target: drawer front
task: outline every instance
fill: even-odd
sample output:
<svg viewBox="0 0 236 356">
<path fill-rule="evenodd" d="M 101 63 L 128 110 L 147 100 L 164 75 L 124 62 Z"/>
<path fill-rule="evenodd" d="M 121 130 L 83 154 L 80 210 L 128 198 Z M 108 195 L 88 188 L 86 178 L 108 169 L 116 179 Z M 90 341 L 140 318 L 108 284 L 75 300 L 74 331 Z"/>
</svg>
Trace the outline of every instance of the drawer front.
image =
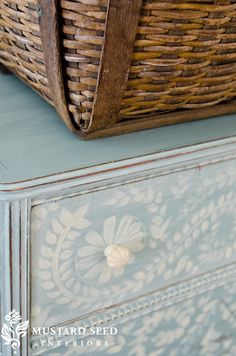
<svg viewBox="0 0 236 356">
<path fill-rule="evenodd" d="M 236 260 L 236 165 L 234 160 L 223 163 L 196 168 L 157 177 L 147 177 L 141 181 L 123 182 L 118 186 L 109 186 L 68 198 L 35 206 L 32 210 L 31 245 L 32 251 L 32 325 L 55 325 L 100 309 L 140 296 L 224 265 Z"/>
<path fill-rule="evenodd" d="M 205 294 L 201 294 L 185 301 L 164 309 L 144 315 L 117 326 L 117 334 L 114 336 L 103 336 L 89 337 L 83 340 L 83 345 L 81 339 L 74 340 L 74 347 L 70 341 L 66 346 L 63 341 L 60 347 L 43 352 L 45 356 L 52 356 L 95 355 L 100 356 L 114 354 L 121 356 L 125 355 L 130 356 L 190 356 L 219 356 L 226 355 L 231 356 L 236 354 L 236 281 L 232 284 L 228 284 L 223 287 L 217 288 Z"/>
</svg>

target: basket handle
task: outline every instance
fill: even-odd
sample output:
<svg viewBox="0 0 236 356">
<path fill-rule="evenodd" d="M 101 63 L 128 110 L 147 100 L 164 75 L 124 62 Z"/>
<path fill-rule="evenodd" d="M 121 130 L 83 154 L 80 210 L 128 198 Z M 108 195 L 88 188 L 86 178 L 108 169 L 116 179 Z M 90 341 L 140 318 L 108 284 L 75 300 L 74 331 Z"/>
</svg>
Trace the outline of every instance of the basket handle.
<svg viewBox="0 0 236 356">
<path fill-rule="evenodd" d="M 51 92 L 54 105 L 58 113 L 71 131 L 75 130 L 71 119 L 69 114 L 66 100 L 64 84 L 63 77 L 61 56 L 60 41 L 58 9 L 58 0 L 39 0 L 39 9 L 40 27 L 42 38 L 42 43 L 44 55 L 44 58 L 49 86 Z"/>
<path fill-rule="evenodd" d="M 94 105 L 92 115 L 92 119 L 87 130 L 92 131 L 100 129 L 112 127 L 117 120 L 121 107 L 124 92 L 126 88 L 135 40 L 142 3 L 142 0 L 109 0 L 106 22 L 105 39 L 105 43 L 103 49 Z"/>
</svg>

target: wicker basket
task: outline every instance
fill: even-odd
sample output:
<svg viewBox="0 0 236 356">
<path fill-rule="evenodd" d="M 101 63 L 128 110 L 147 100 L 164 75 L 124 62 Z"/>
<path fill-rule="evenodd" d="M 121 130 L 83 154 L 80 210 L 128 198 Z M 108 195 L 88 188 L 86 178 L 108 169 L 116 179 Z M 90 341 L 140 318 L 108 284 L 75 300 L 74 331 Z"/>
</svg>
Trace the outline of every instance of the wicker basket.
<svg viewBox="0 0 236 356">
<path fill-rule="evenodd" d="M 236 24 L 236 0 L 230 0 L 63 0 L 0 0 L 0 62 L 28 83 L 52 104 L 70 129 L 77 132 L 82 138 L 90 138 L 115 134 L 208 117 L 220 114 L 236 112 Z"/>
</svg>

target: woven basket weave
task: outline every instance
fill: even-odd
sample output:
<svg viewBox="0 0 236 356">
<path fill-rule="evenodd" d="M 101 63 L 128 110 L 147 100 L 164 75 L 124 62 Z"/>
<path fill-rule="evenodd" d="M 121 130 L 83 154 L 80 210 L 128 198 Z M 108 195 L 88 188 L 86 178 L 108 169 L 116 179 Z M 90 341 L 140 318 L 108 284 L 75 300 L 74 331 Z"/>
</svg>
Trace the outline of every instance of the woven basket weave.
<svg viewBox="0 0 236 356">
<path fill-rule="evenodd" d="M 222 0 L 83 0 L 0 0 L 0 62 L 24 80 L 52 104 L 70 129 L 76 131 L 82 138 L 90 138 L 144 129 L 172 123 L 204 118 L 220 114 L 236 112 L 236 0 Z"/>
</svg>

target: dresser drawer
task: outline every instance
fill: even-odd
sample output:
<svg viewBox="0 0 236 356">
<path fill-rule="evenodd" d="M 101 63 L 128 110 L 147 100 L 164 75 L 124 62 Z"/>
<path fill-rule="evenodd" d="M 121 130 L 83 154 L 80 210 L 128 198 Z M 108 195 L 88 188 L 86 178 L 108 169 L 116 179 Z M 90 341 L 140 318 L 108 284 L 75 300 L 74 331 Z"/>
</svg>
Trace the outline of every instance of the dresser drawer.
<svg viewBox="0 0 236 356">
<path fill-rule="evenodd" d="M 200 167 L 191 166 L 186 170 L 160 176 L 153 174 L 136 181 L 123 181 L 118 185 L 109 184 L 92 191 L 79 191 L 78 195 L 34 206 L 32 210 L 31 245 L 32 275 L 32 325 L 55 325 L 143 295 L 214 269 L 236 260 L 236 164 L 233 160 L 216 164 L 205 164 Z"/>
<path fill-rule="evenodd" d="M 142 309 L 138 310 L 122 320 L 117 320 L 109 322 L 99 329 L 104 334 L 104 330 L 112 335 L 94 335 L 88 329 L 85 337 L 75 336 L 59 341 L 59 347 L 55 340 L 50 344 L 46 340 L 43 348 L 37 347 L 37 341 L 32 343 L 32 356 L 40 355 L 51 356 L 96 355 L 100 356 L 114 354 L 121 356 L 125 355 L 144 356 L 148 355 L 155 356 L 207 356 L 219 356 L 226 355 L 231 356 L 235 355 L 236 349 L 236 342 L 235 338 L 236 328 L 236 296 L 235 265 L 234 268 L 234 279 L 229 283 L 219 286 L 220 282 L 218 280 L 218 286 L 212 289 L 206 284 L 200 292 L 190 298 L 185 295 L 185 301 L 183 295 L 181 301 L 175 302 L 168 306 L 167 301 L 165 307 L 156 308 L 155 304 L 148 307 L 148 310 Z M 162 300 L 164 295 L 168 296 L 169 291 L 164 291 L 159 298 Z M 136 303 L 142 305 L 142 300 Z M 155 300 L 152 296 L 149 300 Z M 110 311 L 111 314 L 117 311 Z M 131 308 L 126 305 L 126 309 Z M 98 329 L 92 328 L 93 331 Z"/>
</svg>

